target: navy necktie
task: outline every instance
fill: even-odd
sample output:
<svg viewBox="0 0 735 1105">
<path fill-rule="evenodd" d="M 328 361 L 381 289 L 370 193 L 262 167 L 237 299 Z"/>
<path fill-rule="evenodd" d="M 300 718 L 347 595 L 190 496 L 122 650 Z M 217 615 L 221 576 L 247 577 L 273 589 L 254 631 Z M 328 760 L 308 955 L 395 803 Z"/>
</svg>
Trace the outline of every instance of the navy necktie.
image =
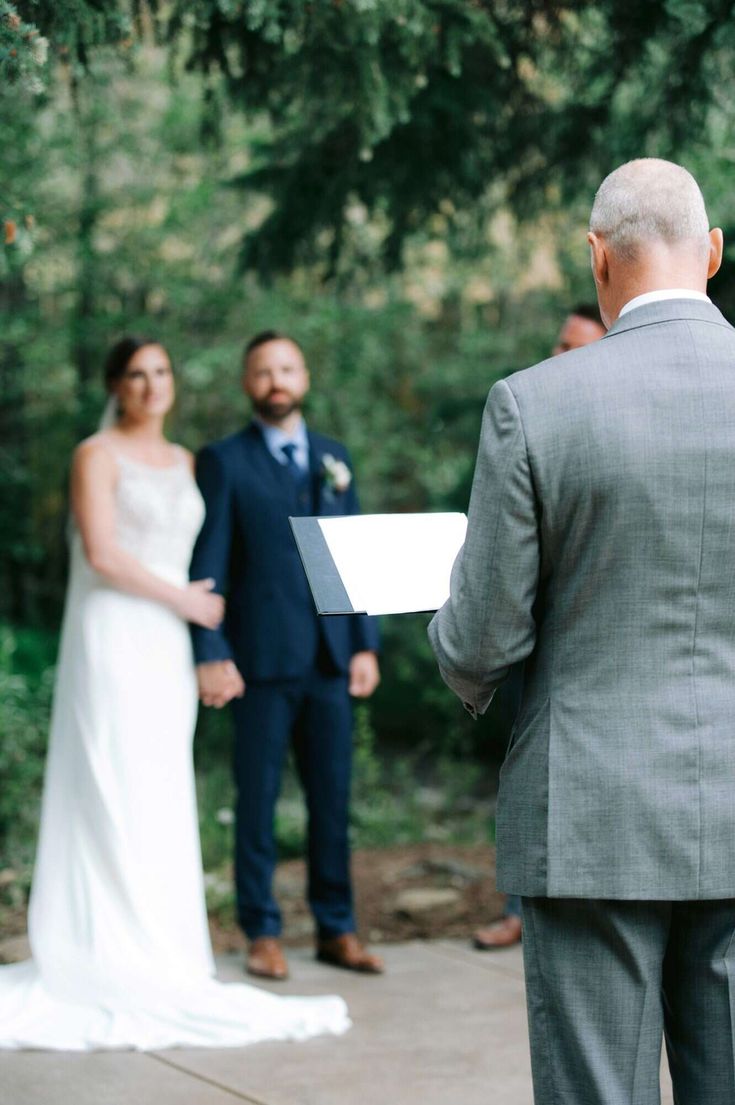
<svg viewBox="0 0 735 1105">
<path fill-rule="evenodd" d="M 291 477 L 297 492 L 299 506 L 306 516 L 312 512 L 309 472 L 298 465 L 295 458 L 297 446 L 293 441 L 281 446 L 281 451 L 285 456 L 287 460 L 285 467 Z"/>
<path fill-rule="evenodd" d="M 303 481 L 304 476 L 304 472 L 295 460 L 295 454 L 297 449 L 297 445 L 293 441 L 281 446 L 281 452 L 285 455 L 287 462 L 285 466 L 287 470 L 295 482 L 299 484 Z"/>
</svg>

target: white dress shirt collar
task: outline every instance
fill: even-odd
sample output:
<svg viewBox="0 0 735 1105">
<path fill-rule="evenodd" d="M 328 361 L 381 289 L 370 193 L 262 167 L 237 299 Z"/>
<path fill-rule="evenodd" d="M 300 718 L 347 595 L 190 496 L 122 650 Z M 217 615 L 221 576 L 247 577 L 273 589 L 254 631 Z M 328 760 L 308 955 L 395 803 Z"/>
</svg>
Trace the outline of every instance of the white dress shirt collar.
<svg viewBox="0 0 735 1105">
<path fill-rule="evenodd" d="M 710 303 L 710 298 L 704 293 L 690 289 L 678 289 L 662 289 L 641 294 L 628 301 L 621 309 L 618 316 L 620 318 L 630 311 L 647 304 L 673 299 L 692 299 Z"/>
</svg>

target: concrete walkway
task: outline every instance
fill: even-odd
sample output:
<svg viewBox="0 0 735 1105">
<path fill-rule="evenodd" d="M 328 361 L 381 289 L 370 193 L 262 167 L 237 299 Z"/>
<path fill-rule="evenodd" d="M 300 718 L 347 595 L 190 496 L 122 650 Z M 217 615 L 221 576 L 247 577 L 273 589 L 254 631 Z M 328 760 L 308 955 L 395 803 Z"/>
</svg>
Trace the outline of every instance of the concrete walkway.
<svg viewBox="0 0 735 1105">
<path fill-rule="evenodd" d="M 382 947 L 388 970 L 382 978 L 353 975 L 315 963 L 308 948 L 288 953 L 293 974 L 289 982 L 268 987 L 280 994 L 340 993 L 347 1000 L 355 1026 L 345 1037 L 318 1039 L 302 1043 L 268 1043 L 240 1049 L 72 1054 L 41 1052 L 0 1052 L 0 1105 L 231 1105 L 237 1101 L 260 1105 L 532 1105 L 521 951 L 517 948 L 493 953 L 476 953 L 460 942 L 442 941 Z M 222 980 L 242 981 L 241 958 L 225 957 L 218 961 Z M 667 1075 L 663 1077 L 662 1103 L 672 1102 Z"/>
</svg>

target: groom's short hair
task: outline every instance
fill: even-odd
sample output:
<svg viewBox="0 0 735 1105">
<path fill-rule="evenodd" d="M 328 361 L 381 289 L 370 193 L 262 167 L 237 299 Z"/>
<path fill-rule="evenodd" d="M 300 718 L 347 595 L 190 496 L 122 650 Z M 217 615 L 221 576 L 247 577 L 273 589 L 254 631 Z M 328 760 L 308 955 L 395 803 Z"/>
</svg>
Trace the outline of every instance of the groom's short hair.
<svg viewBox="0 0 735 1105">
<path fill-rule="evenodd" d="M 259 332 L 252 338 L 248 342 L 244 350 L 243 357 L 243 366 L 246 365 L 250 353 L 260 346 L 273 341 L 284 340 L 291 342 L 301 353 L 304 357 L 304 350 L 298 341 L 293 337 L 285 332 L 273 329 L 268 329 Z"/>
</svg>

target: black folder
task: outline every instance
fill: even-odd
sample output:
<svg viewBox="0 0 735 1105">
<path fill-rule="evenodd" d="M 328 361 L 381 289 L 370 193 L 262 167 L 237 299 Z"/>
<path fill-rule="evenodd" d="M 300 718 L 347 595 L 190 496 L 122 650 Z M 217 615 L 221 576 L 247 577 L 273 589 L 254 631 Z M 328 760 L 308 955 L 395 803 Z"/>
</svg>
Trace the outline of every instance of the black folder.
<svg viewBox="0 0 735 1105">
<path fill-rule="evenodd" d="M 365 611 L 355 610 L 351 602 L 320 526 L 318 517 L 288 517 L 314 600 L 318 614 L 325 615 L 365 613 Z"/>
</svg>

